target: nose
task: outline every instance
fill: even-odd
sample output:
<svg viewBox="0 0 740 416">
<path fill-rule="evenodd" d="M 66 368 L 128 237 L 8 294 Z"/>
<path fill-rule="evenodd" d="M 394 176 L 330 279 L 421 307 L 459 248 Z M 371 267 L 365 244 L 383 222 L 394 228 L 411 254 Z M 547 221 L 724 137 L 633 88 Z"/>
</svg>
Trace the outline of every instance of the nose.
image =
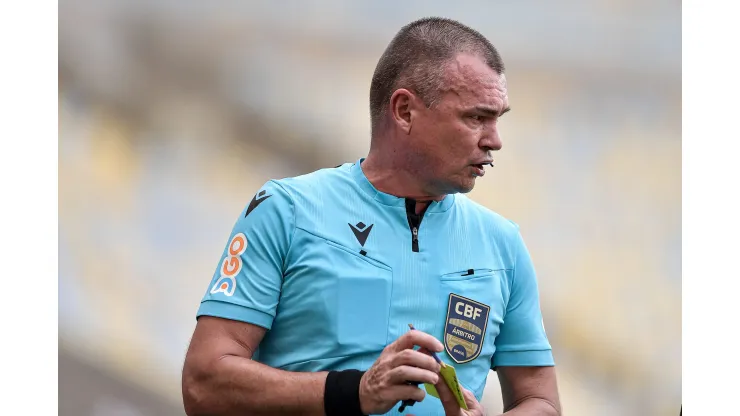
<svg viewBox="0 0 740 416">
<path fill-rule="evenodd" d="M 491 123 L 490 128 L 485 129 L 484 133 L 479 142 L 479 147 L 486 152 L 491 151 L 497 151 L 501 149 L 503 145 L 499 132 L 498 128 L 496 123 Z"/>
</svg>

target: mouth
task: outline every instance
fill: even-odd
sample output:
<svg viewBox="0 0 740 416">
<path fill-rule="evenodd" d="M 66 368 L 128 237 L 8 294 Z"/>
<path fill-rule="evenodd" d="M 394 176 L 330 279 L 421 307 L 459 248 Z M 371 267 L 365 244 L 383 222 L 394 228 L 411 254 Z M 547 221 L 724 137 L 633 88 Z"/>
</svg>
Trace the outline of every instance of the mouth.
<svg viewBox="0 0 740 416">
<path fill-rule="evenodd" d="M 473 175 L 477 177 L 481 177 L 485 175 L 485 166 L 489 165 L 493 167 L 493 163 L 487 162 L 485 163 L 477 164 L 473 164 L 469 165 L 473 168 Z"/>
</svg>

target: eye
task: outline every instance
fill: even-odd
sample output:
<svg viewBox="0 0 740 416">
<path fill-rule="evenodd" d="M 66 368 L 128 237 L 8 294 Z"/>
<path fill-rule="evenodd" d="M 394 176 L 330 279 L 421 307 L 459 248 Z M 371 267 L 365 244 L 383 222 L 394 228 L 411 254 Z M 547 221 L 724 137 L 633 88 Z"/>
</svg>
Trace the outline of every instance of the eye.
<svg viewBox="0 0 740 416">
<path fill-rule="evenodd" d="M 473 115 L 469 116 L 469 118 L 477 122 L 482 122 L 483 120 L 483 116 L 477 115 Z"/>
</svg>

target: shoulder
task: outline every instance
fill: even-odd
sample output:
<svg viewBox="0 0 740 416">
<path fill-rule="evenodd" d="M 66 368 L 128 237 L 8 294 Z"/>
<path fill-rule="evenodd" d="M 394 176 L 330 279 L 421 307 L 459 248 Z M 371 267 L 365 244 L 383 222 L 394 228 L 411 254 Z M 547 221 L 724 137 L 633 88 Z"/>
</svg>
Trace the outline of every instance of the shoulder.
<svg viewBox="0 0 740 416">
<path fill-rule="evenodd" d="M 352 191 L 351 162 L 332 168 L 323 168 L 305 174 L 277 179 L 272 179 L 263 184 L 256 193 L 252 201 L 270 197 L 273 204 L 277 204 L 284 209 L 290 209 L 295 215 L 300 212 L 314 213 L 336 205 Z"/>
<path fill-rule="evenodd" d="M 332 208 L 335 196 L 332 194 L 347 195 L 347 187 L 342 185 L 342 181 L 349 177 L 349 163 L 336 168 L 324 168 L 302 175 L 268 180 L 256 191 L 242 213 L 241 220 L 246 223 L 273 222 L 291 222 L 294 226 L 306 218 L 315 218 L 316 214 Z"/>
<path fill-rule="evenodd" d="M 301 175 L 271 180 L 265 186 L 280 189 L 280 192 L 284 193 L 293 201 L 300 200 L 313 199 L 323 194 L 328 190 L 337 188 L 351 181 L 350 172 L 351 163 L 346 163 L 336 167 L 319 169 L 312 172 Z"/>
<path fill-rule="evenodd" d="M 518 238 L 520 230 L 519 224 L 491 209 L 473 200 L 465 194 L 456 194 L 456 207 L 461 210 L 464 216 L 467 221 L 474 221 L 479 227 L 489 235 L 497 239 L 501 239 L 509 241 Z"/>
</svg>

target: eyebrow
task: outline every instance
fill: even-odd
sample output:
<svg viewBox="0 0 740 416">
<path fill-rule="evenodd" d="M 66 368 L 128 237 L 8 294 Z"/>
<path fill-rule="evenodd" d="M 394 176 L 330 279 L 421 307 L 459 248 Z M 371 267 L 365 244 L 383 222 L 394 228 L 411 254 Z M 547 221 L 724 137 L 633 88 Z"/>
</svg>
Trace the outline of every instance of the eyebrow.
<svg viewBox="0 0 740 416">
<path fill-rule="evenodd" d="M 504 114 L 511 110 L 511 108 L 507 107 L 500 112 L 500 113 L 492 108 L 484 106 L 476 106 L 475 109 L 480 112 L 484 113 L 489 116 L 496 117 L 500 117 Z"/>
</svg>

